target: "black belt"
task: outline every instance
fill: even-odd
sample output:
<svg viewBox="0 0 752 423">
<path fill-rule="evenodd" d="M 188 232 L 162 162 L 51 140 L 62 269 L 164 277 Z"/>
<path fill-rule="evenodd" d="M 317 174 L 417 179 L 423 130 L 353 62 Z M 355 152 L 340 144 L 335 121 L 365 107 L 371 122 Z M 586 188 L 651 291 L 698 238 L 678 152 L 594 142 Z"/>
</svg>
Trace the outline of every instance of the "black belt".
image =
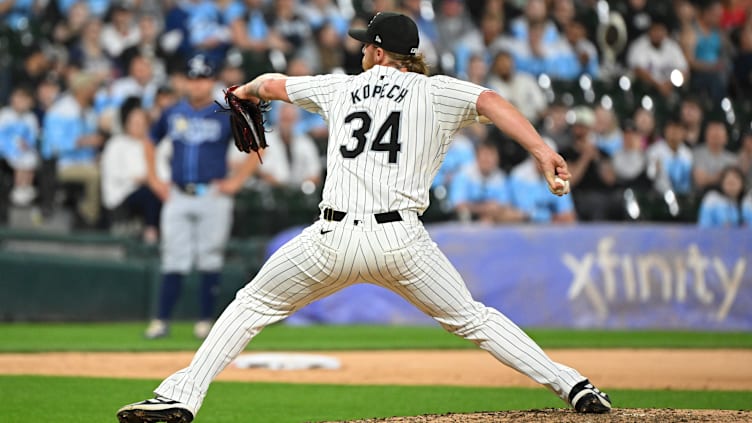
<svg viewBox="0 0 752 423">
<path fill-rule="evenodd" d="M 399 221 L 403 220 L 399 212 L 397 211 L 388 211 L 390 212 L 378 213 L 374 214 L 374 217 L 377 223 L 380 224 Z M 334 210 L 330 208 L 325 208 L 323 211 L 323 217 L 325 220 L 338 222 L 343 220 L 347 213 L 345 212 Z"/>
<path fill-rule="evenodd" d="M 189 183 L 185 184 L 175 184 L 176 187 L 182 192 L 188 195 L 197 196 L 203 195 L 208 191 L 209 187 L 209 183 Z"/>
</svg>

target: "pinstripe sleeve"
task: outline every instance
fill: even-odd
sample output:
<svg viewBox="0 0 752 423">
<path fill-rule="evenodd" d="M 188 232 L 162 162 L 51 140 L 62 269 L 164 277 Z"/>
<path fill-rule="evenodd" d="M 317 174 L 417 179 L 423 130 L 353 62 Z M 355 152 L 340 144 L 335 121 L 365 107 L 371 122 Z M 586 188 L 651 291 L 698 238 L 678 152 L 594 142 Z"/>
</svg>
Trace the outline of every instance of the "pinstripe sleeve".
<svg viewBox="0 0 752 423">
<path fill-rule="evenodd" d="M 433 101 L 438 120 L 445 129 L 454 130 L 468 126 L 477 121 L 478 115 L 476 107 L 477 99 L 480 94 L 489 89 L 479 85 L 469 82 L 446 76 L 433 76 L 431 80 L 433 88 Z"/>
<path fill-rule="evenodd" d="M 286 88 L 288 96 L 294 104 L 308 111 L 319 114 L 328 121 L 328 116 L 325 115 L 326 111 L 331 109 L 330 105 L 334 99 L 336 93 L 341 89 L 343 85 L 350 77 L 346 75 L 330 75 L 290 77 L 287 79 Z"/>
</svg>

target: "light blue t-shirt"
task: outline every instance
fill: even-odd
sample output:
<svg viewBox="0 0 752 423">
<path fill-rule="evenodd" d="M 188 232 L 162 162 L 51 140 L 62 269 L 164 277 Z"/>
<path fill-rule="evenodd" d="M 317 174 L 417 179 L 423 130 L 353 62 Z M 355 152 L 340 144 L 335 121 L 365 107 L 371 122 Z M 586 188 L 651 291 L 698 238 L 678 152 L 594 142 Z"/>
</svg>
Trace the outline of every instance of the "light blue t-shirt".
<svg viewBox="0 0 752 423">
<path fill-rule="evenodd" d="M 704 197 L 699 208 L 698 221 L 699 226 L 705 228 L 736 227 L 742 225 L 742 211 L 739 205 L 729 198 L 714 190 L 708 192 Z"/>
<path fill-rule="evenodd" d="M 444 160 L 441 165 L 436 175 L 432 184 L 432 188 L 443 185 L 447 185 L 451 180 L 453 176 L 459 172 L 466 166 L 475 162 L 475 150 L 471 140 L 466 137 L 458 134 L 450 145 Z"/>
<path fill-rule="evenodd" d="M 43 124 L 43 132 L 41 153 L 44 158 L 58 157 L 58 165 L 64 166 L 70 164 L 93 163 L 96 156 L 96 149 L 92 147 L 77 147 L 77 142 L 82 136 L 94 134 L 97 130 L 97 117 L 93 109 L 83 109 L 71 94 L 67 94 L 54 103 L 45 116 Z"/>
<path fill-rule="evenodd" d="M 508 181 L 511 205 L 528 215 L 531 221 L 537 223 L 548 223 L 552 221 L 555 215 L 573 212 L 574 205 L 570 195 L 556 196 L 551 194 L 546 181 L 540 175 L 534 162 L 528 159 L 516 166 L 510 174 Z"/>
<path fill-rule="evenodd" d="M 0 111 L 0 157 L 3 157 L 12 162 L 20 157 L 23 152 L 21 144 L 25 145 L 26 149 L 32 149 L 36 147 L 39 130 L 36 118 L 32 112 L 27 112 L 20 115 L 8 106 Z"/>
<path fill-rule="evenodd" d="M 453 179 L 449 186 L 448 199 L 449 203 L 453 208 L 462 203 L 477 203 L 489 201 L 493 201 L 505 205 L 510 203 L 510 198 L 506 178 L 502 170 L 499 169 L 487 176 L 483 176 L 478 169 L 476 164 L 471 164 L 462 169 Z"/>
</svg>

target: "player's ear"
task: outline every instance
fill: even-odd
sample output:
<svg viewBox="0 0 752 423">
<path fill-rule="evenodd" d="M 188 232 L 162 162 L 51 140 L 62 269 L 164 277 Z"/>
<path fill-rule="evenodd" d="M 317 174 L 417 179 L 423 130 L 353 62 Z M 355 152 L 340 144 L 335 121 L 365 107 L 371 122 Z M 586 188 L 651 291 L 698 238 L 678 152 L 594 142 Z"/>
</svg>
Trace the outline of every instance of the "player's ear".
<svg viewBox="0 0 752 423">
<path fill-rule="evenodd" d="M 384 49 L 380 48 L 381 47 L 374 46 L 375 48 L 375 63 L 377 63 L 381 64 L 385 57 L 386 57 L 386 53 Z"/>
</svg>

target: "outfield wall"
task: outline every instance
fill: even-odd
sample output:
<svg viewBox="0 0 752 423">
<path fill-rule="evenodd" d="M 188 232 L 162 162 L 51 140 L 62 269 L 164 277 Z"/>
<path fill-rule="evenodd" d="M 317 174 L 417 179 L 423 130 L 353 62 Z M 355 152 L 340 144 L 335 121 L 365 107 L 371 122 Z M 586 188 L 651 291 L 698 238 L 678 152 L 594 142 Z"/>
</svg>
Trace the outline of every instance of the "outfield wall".
<svg viewBox="0 0 752 423">
<path fill-rule="evenodd" d="M 160 281 L 159 252 L 157 246 L 147 246 L 131 239 L 99 234 L 83 234 L 69 235 L 0 230 L 0 321 L 128 321 L 149 319 L 154 314 Z M 232 300 L 236 291 L 245 284 L 260 266 L 263 257 L 266 240 L 251 239 L 242 241 L 237 240 L 230 243 L 217 300 L 222 308 Z M 184 283 L 182 295 L 173 313 L 176 319 L 195 319 L 198 312 L 198 276 L 191 273 Z"/>
<path fill-rule="evenodd" d="M 502 311 L 524 327 L 639 328 L 726 330 L 752 330 L 752 230 L 702 230 L 690 225 L 603 225 L 492 227 L 455 224 L 428 225 L 429 232 L 466 280 L 475 298 Z M 22 235 L 0 231 L 0 321 L 65 321 L 144 320 L 152 316 L 159 282 L 158 249 L 108 237 Z M 357 323 L 380 324 L 428 324 L 432 321 L 397 296 L 382 288 L 359 284 L 305 307 L 287 321 L 291 324 L 342 324 Z M 237 240 L 231 244 L 219 300 L 224 307 L 257 270 L 266 255 L 301 230 L 296 227 L 275 237 L 268 245 L 263 239 Z M 196 277 L 190 277 L 176 311 L 177 319 L 191 319 L 196 315 Z"/>
<path fill-rule="evenodd" d="M 495 227 L 442 224 L 428 227 L 430 234 L 463 276 L 475 298 L 501 311 L 520 325 L 527 327 L 705 329 L 710 330 L 752 330 L 752 230 L 710 230 L 682 225 L 604 225 Z M 383 289 L 359 284 L 303 309 L 289 323 L 427 323 L 427 319 L 399 297 Z M 293 230 L 273 241 L 271 249 L 295 232 Z"/>
</svg>

